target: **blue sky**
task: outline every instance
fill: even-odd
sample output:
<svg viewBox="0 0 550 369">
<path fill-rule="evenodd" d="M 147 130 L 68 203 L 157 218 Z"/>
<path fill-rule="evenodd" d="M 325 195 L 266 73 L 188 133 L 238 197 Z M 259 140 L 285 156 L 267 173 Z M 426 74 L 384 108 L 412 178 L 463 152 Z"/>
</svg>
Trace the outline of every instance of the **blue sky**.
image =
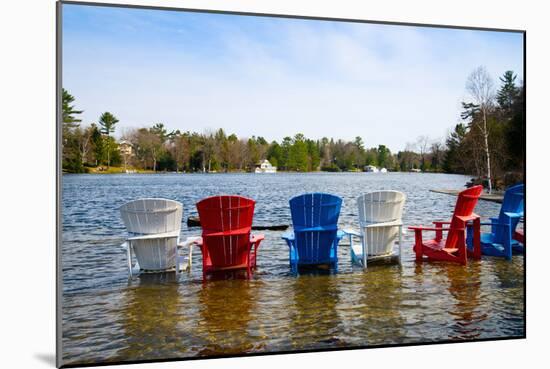
<svg viewBox="0 0 550 369">
<path fill-rule="evenodd" d="M 77 108 L 83 109 L 83 124 L 95 123 L 102 112 L 111 110 L 120 120 L 115 135 L 120 136 L 130 128 L 140 128 L 162 121 L 168 128 L 201 132 L 221 128 L 240 137 L 262 136 L 269 140 L 278 139 L 300 132 L 311 138 L 331 137 L 349 140 L 361 135 L 367 147 L 385 144 L 397 152 L 422 134 L 440 140 L 460 119 L 460 102 L 468 99 L 464 84 L 471 70 L 484 65 L 499 86 L 498 77 L 508 70 L 516 72 L 520 81 L 523 77 L 523 36 L 518 33 L 479 31 L 258 17 L 88 6 L 65 4 L 63 8 L 63 86 L 76 97 Z"/>
</svg>

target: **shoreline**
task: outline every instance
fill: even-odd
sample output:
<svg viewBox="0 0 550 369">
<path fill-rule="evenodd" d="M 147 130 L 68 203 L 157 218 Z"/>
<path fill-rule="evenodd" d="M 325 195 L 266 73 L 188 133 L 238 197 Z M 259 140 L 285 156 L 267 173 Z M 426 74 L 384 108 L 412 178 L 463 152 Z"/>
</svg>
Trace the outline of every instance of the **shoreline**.
<svg viewBox="0 0 550 369">
<path fill-rule="evenodd" d="M 116 175 L 125 174 L 129 175 L 138 174 L 142 175 L 145 174 L 155 175 L 174 174 L 210 174 L 214 175 L 225 174 L 250 174 L 265 175 L 288 174 L 305 174 L 320 173 L 351 174 L 385 175 L 394 173 L 407 174 L 436 174 L 457 175 L 474 177 L 473 175 L 456 173 L 432 172 L 397 171 L 389 171 L 386 173 L 359 171 L 342 171 L 338 172 L 332 171 L 308 171 L 304 172 L 296 171 L 278 171 L 274 173 L 258 173 L 246 171 L 237 171 L 193 172 L 160 171 L 144 170 L 133 170 L 129 172 L 118 170 L 97 171 L 93 171 L 82 173 L 67 172 L 63 170 L 62 175 Z"/>
</svg>

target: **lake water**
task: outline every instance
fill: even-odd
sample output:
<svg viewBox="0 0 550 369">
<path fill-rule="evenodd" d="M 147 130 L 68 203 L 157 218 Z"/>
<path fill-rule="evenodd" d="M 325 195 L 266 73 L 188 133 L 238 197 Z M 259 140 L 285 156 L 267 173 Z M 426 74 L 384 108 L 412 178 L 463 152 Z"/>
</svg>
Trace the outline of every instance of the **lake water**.
<svg viewBox="0 0 550 369">
<path fill-rule="evenodd" d="M 361 193 L 384 189 L 400 190 L 407 195 L 403 220 L 406 225 L 428 224 L 433 220 L 449 218 L 457 197 L 429 192 L 429 189 L 461 189 L 470 177 L 456 175 L 409 173 L 326 173 L 294 174 L 269 174 L 64 175 L 62 200 L 63 332 L 63 359 L 65 364 L 74 364 L 301 350 L 506 337 L 524 335 L 524 257 L 515 255 L 511 262 L 498 258 L 483 257 L 482 261 L 471 261 L 467 267 L 443 263 L 415 263 L 412 248 L 414 236 L 410 230 L 404 237 L 402 269 L 397 265 L 372 265 L 366 272 L 350 263 L 349 247 L 343 241 L 339 249 L 339 273 L 306 273 L 295 276 L 291 274 L 288 261 L 288 248 L 281 238 L 282 232 L 266 231 L 258 256 L 258 269 L 251 280 L 237 279 L 202 282 L 200 250 L 195 249 L 192 272 L 141 275 L 128 280 L 126 253 L 119 246 L 127 235 L 117 209 L 126 202 L 141 197 L 162 197 L 180 201 L 184 208 L 181 238 L 200 234 L 200 228 L 186 228 L 186 217 L 197 214 L 195 203 L 202 198 L 218 194 L 240 194 L 257 200 L 254 224 L 290 224 L 289 198 L 305 192 L 327 192 L 339 195 L 344 200 L 339 223 L 340 228 L 357 226 L 356 197 Z M 480 200 L 475 211 L 485 219 L 498 214 L 500 204 Z"/>
</svg>

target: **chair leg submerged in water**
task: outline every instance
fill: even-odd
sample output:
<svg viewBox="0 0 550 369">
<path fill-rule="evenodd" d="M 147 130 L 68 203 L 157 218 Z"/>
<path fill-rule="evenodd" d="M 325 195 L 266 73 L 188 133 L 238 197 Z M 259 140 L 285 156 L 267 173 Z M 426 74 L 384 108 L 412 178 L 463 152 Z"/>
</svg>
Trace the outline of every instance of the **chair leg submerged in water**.
<svg viewBox="0 0 550 369">
<path fill-rule="evenodd" d="M 305 255 L 300 259 L 294 232 L 287 232 L 281 237 L 286 241 L 289 248 L 289 262 L 292 274 L 297 274 L 300 267 L 319 267 L 325 265 L 337 272 L 338 270 L 338 245 L 340 241 L 346 234 L 342 231 L 337 231 L 335 237 L 329 236 L 333 240 L 329 248 L 329 252 L 328 256 L 320 258 L 319 257 L 309 258 Z M 324 236 L 315 232 L 311 232 L 310 237 L 324 238 Z M 312 246 L 309 251 L 315 251 Z"/>
<path fill-rule="evenodd" d="M 135 251 L 133 242 L 137 241 L 141 243 L 140 247 L 143 247 L 143 238 L 139 237 L 130 237 L 120 246 L 127 252 L 127 262 L 128 272 L 130 277 L 141 272 L 152 273 L 176 271 L 174 272 L 190 271 L 192 264 L 192 248 L 198 241 L 199 237 L 190 237 L 184 242 L 177 242 L 176 235 L 170 238 L 176 238 L 175 248 L 173 250 L 174 262 L 173 266 L 166 268 L 156 267 L 153 269 L 149 269 L 145 268 L 140 265 L 138 256 L 136 255 L 134 265 L 134 257 Z M 187 248 L 189 249 L 187 258 L 179 253 L 181 251 Z M 162 241 L 162 238 L 158 238 L 157 241 Z"/>
<path fill-rule="evenodd" d="M 398 235 L 398 239 L 397 243 L 398 247 L 398 251 L 396 254 L 393 250 L 394 241 L 393 238 L 385 241 L 390 249 L 388 252 L 376 254 L 369 252 L 369 245 L 367 240 L 364 240 L 369 237 L 357 231 L 347 229 L 342 230 L 349 239 L 350 247 L 350 256 L 352 265 L 360 265 L 365 270 L 367 270 L 369 262 L 374 262 L 380 260 L 395 260 L 397 257 L 397 263 L 402 267 L 402 244 L 403 234 L 402 225 L 397 225 L 395 224 L 391 226 L 397 228 Z M 360 240 L 358 244 L 354 244 L 353 238 L 355 237 Z"/>
</svg>

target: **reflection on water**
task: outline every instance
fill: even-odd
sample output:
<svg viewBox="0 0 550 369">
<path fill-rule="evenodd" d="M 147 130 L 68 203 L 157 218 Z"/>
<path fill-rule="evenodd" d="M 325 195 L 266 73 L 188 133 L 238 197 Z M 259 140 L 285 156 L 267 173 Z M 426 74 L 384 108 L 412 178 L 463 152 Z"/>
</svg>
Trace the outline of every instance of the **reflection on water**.
<svg viewBox="0 0 550 369">
<path fill-rule="evenodd" d="M 404 335 L 403 326 L 405 322 L 401 312 L 402 296 L 402 283 L 400 269 L 398 266 L 379 266 L 370 268 L 369 273 L 363 273 L 358 275 L 360 288 L 357 293 L 358 305 L 362 307 L 358 310 L 361 314 L 358 320 L 362 324 L 355 329 L 358 331 L 364 331 L 368 332 L 365 344 L 370 345 L 376 345 L 402 342 Z M 380 327 L 384 327 L 384 335 L 379 334 Z M 354 342 L 356 344 L 360 346 L 361 342 Z M 350 321 L 355 321 L 351 316 Z"/>
<path fill-rule="evenodd" d="M 480 309 L 480 293 L 481 287 L 480 272 L 481 266 L 479 261 L 475 260 L 468 264 L 467 268 L 456 266 L 455 268 L 447 267 L 446 270 L 449 283 L 449 291 L 455 300 L 454 308 L 449 312 L 454 318 L 455 322 L 449 335 L 449 339 L 474 339 L 479 337 L 481 333 L 481 324 L 487 317 L 487 312 Z"/>
<path fill-rule="evenodd" d="M 233 279 L 226 281 L 220 280 L 203 284 L 198 294 L 199 314 L 201 323 L 197 333 L 203 338 L 203 349 L 199 350 L 200 355 L 234 354 L 251 351 L 257 346 L 254 337 L 254 327 L 249 325 L 254 321 L 255 305 L 253 294 L 259 287 L 256 282 L 239 279 Z"/>
<path fill-rule="evenodd" d="M 338 340 L 338 328 L 339 322 L 337 308 L 339 301 L 339 292 L 337 286 L 337 279 L 327 274 L 307 274 L 294 279 L 289 282 L 288 292 L 291 297 L 290 310 L 290 328 L 288 334 L 290 335 L 291 345 L 293 349 L 302 349 L 321 348 L 341 344 Z"/>
<path fill-rule="evenodd" d="M 414 174 L 280 174 L 270 176 L 251 175 L 193 175 L 63 176 L 63 356 L 66 364 L 172 358 L 378 345 L 517 336 L 524 335 L 523 256 L 515 256 L 512 262 L 491 257 L 470 262 L 467 267 L 443 263 L 414 264 L 413 233 L 406 233 L 402 269 L 397 265 L 370 265 L 367 272 L 350 264 L 349 248 L 344 241 L 339 249 L 338 273 L 317 270 L 303 271 L 297 276 L 292 275 L 288 262 L 288 248 L 281 238 L 281 232 L 266 232 L 258 256 L 258 268 L 250 281 L 237 275 L 214 277 L 202 282 L 200 250 L 195 250 L 192 273 L 143 275 L 128 280 L 124 252 L 118 246 L 126 235 L 117 210 L 122 203 L 138 197 L 167 197 L 184 203 L 184 222 L 182 237 L 197 234 L 201 229 L 185 227 L 185 217 L 197 214 L 193 204 L 202 197 L 222 193 L 237 193 L 257 199 L 255 224 L 290 224 L 288 198 L 306 191 L 323 191 L 335 193 L 344 199 L 339 227 L 357 226 L 357 211 L 354 199 L 359 193 L 381 189 L 397 189 L 408 195 L 403 218 L 405 224 L 418 224 L 450 216 L 456 197 L 428 192 L 427 188 L 460 188 L 469 178 L 462 176 Z M 500 205 L 481 201 L 475 211 L 485 218 L 497 214 Z"/>
<path fill-rule="evenodd" d="M 116 354 L 122 357 L 130 357 L 140 360 L 155 356 L 173 357 L 178 347 L 180 333 L 177 329 L 178 323 L 186 318 L 185 311 L 180 309 L 180 298 L 175 273 L 153 275 L 149 274 L 139 275 L 137 283 L 133 282 L 126 291 L 120 312 L 120 319 L 124 330 L 123 334 L 126 339 L 125 347 Z M 160 284 L 164 288 L 157 288 Z"/>
</svg>

